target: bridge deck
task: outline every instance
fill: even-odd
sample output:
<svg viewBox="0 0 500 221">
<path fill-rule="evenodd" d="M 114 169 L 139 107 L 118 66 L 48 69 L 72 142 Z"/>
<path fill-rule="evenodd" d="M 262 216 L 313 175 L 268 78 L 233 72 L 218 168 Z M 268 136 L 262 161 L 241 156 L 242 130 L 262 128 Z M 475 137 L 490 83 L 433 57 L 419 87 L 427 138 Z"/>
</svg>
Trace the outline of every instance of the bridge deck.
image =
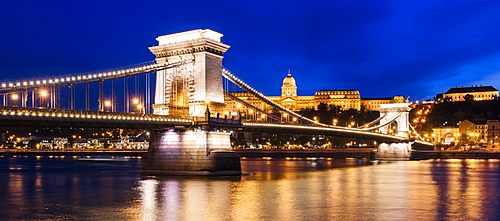
<svg viewBox="0 0 500 221">
<path fill-rule="evenodd" d="M 152 129 L 172 126 L 185 125 L 190 125 L 194 122 L 192 117 L 156 115 L 150 114 L 124 113 L 114 112 L 91 111 L 77 110 L 59 109 L 20 107 L 16 107 L 0 106 L 0 126 L 24 126 L 28 127 L 33 126 L 79 127 L 91 127 L 114 128 L 119 127 L 126 128 Z"/>
</svg>

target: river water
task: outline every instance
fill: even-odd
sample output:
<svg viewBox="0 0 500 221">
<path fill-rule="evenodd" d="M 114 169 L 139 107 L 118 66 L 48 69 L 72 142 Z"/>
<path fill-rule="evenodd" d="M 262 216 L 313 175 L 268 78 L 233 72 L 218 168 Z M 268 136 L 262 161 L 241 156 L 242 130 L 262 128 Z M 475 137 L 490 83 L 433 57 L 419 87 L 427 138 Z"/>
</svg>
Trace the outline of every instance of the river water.
<svg viewBox="0 0 500 221">
<path fill-rule="evenodd" d="M 443 160 L 380 162 L 352 159 L 341 160 L 317 159 L 241 159 L 244 175 L 233 177 L 190 177 L 144 176 L 140 174 L 140 158 L 117 158 L 113 162 L 84 161 L 74 157 L 0 157 L 0 220 L 496 220 L 500 219 L 500 160 Z"/>
</svg>

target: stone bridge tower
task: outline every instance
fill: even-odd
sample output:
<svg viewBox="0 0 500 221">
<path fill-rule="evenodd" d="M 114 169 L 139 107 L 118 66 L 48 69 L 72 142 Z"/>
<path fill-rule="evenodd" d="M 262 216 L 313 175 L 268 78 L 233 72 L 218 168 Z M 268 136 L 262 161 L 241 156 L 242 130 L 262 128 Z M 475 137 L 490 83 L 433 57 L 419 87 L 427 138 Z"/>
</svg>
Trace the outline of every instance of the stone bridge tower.
<svg viewBox="0 0 500 221">
<path fill-rule="evenodd" d="M 376 159 L 389 160 L 408 160 L 412 158 L 412 143 L 413 143 L 410 139 L 410 134 L 409 113 L 411 109 L 409 106 L 409 103 L 392 103 L 388 104 L 381 104 L 379 109 L 380 113 L 383 117 L 380 121 L 380 125 L 386 125 L 380 128 L 381 133 L 389 134 L 393 134 L 402 138 L 400 142 L 391 142 L 387 143 L 383 142 L 378 144 L 377 150 L 375 156 Z"/>
<path fill-rule="evenodd" d="M 149 47 L 150 51 L 155 54 L 157 63 L 175 62 L 184 60 L 191 61 L 183 65 L 173 68 L 158 72 L 156 82 L 155 103 L 153 107 L 153 114 L 170 115 L 197 116 L 204 116 L 208 105 L 211 113 L 221 113 L 224 106 L 224 95 L 222 81 L 222 64 L 223 54 L 231 47 L 222 43 L 221 40 L 222 34 L 208 29 L 198 29 L 179 33 L 161 36 L 157 37 L 158 46 Z"/>
<path fill-rule="evenodd" d="M 222 34 L 206 29 L 202 29 L 161 36 L 157 38 L 159 45 L 148 48 L 155 54 L 157 63 L 187 61 L 182 65 L 162 71 L 157 72 L 155 102 L 153 106 L 154 114 L 166 115 L 189 116 L 203 120 L 194 122 L 192 126 L 167 128 L 151 131 L 149 149 L 142 161 L 142 172 L 146 174 L 201 175 L 234 175 L 241 174 L 240 158 L 235 152 L 231 151 L 230 140 L 230 130 L 223 124 L 215 126 L 211 125 L 210 118 L 206 113 L 222 113 L 224 106 L 224 97 L 222 73 L 222 63 L 223 53 L 227 51 L 229 46 L 220 42 Z"/>
<path fill-rule="evenodd" d="M 395 121 L 380 128 L 381 133 L 389 134 L 393 134 L 400 137 L 409 138 L 410 125 L 409 122 L 409 113 L 411 109 L 409 106 L 409 103 L 392 103 L 388 104 L 381 104 L 379 110 L 381 115 L 384 116 L 380 121 L 380 125 L 383 125 L 393 120 Z"/>
</svg>

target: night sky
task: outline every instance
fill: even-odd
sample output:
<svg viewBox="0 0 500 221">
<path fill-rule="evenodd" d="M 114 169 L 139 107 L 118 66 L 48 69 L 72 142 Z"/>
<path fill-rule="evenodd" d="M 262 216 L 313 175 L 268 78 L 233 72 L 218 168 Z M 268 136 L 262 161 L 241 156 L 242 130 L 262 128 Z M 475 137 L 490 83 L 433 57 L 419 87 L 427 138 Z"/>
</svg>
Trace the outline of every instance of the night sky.
<svg viewBox="0 0 500 221">
<path fill-rule="evenodd" d="M 500 1 L 465 0 L 449 1 L 430 0 L 408 1 L 399 0 L 361 1 L 259 1 L 147 1 L 37 0 L 8 0 L 0 2 L 0 79 L 8 79 L 66 74 L 100 70 L 140 63 L 155 59 L 147 47 L 155 45 L 157 36 L 195 29 L 211 29 L 224 34 L 223 42 L 231 46 L 224 58 L 223 65 L 265 95 L 279 95 L 282 81 L 289 69 L 297 81 L 299 95 L 313 95 L 315 91 L 331 89 L 355 89 L 361 92 L 362 97 L 411 96 L 412 101 L 432 98 L 438 93 L 446 92 L 452 86 L 491 85 L 500 89 Z"/>
</svg>

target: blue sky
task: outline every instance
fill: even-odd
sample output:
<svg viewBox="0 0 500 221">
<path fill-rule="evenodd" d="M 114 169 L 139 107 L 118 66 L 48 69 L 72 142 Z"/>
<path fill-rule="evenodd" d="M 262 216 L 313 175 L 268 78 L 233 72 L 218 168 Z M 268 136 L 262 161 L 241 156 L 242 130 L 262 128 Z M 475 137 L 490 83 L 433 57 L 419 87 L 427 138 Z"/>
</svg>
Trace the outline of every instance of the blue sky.
<svg viewBox="0 0 500 221">
<path fill-rule="evenodd" d="M 464 0 L 451 1 L 425 0 L 417 1 L 389 0 L 373 1 L 216 1 L 90 1 L 51 1 L 17 0 L 0 2 L 0 79 L 66 74 L 106 69 L 134 64 L 155 59 L 146 47 L 155 45 L 157 36 L 189 30 L 209 28 L 224 34 L 223 42 L 231 46 L 224 58 L 224 65 L 242 79 L 266 95 L 279 95 L 282 80 L 290 69 L 297 82 L 299 95 L 312 95 L 316 90 L 337 89 L 355 89 L 361 92 L 362 97 L 376 97 L 400 95 L 411 96 L 411 100 L 430 99 L 454 86 L 491 85 L 500 89 L 500 1 Z"/>
</svg>

